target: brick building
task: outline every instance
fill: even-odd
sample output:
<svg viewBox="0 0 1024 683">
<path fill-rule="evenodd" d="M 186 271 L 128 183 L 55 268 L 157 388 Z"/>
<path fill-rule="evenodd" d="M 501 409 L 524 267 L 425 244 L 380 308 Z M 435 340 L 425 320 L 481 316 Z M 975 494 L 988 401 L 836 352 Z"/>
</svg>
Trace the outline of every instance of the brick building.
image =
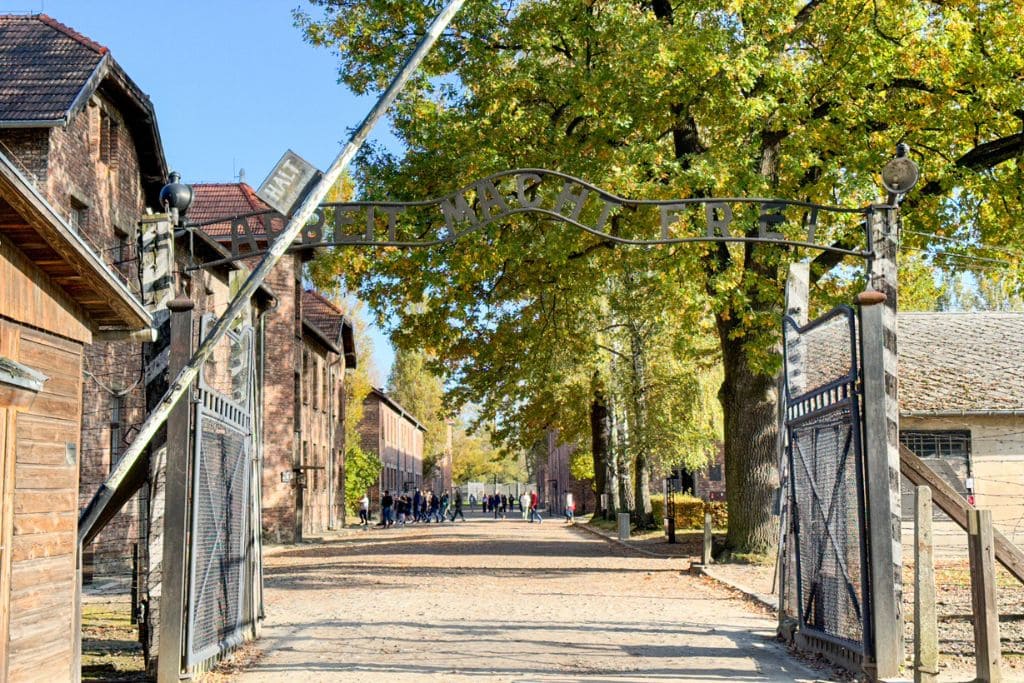
<svg viewBox="0 0 1024 683">
<path fill-rule="evenodd" d="M 536 470 L 536 483 L 541 505 L 545 505 L 551 514 L 560 515 L 564 513 L 565 497 L 566 492 L 572 492 L 577 513 L 593 512 L 596 508 L 596 498 L 593 489 L 593 479 L 576 479 L 571 475 L 570 460 L 576 449 L 574 445 L 563 443 L 559 440 L 557 431 L 548 431 L 546 440 L 547 460 Z"/>
<path fill-rule="evenodd" d="M 297 489 L 302 499 L 296 508 L 301 511 L 303 533 L 316 534 L 344 524 L 345 520 L 345 444 L 344 421 L 346 412 L 345 369 L 356 367 L 353 326 L 336 306 L 316 292 L 308 290 L 302 293 L 303 356 L 301 370 L 301 408 L 297 418 L 301 443 L 302 488 Z"/>
<path fill-rule="evenodd" d="M 384 491 L 399 492 L 410 491 L 423 485 L 423 436 L 426 430 L 419 421 L 382 390 L 374 388 L 363 400 L 364 411 L 359 427 L 362 450 L 378 455 L 382 465 L 381 477 L 368 493 L 374 506 L 378 504 Z"/>
<path fill-rule="evenodd" d="M 153 108 L 148 98 L 125 73 L 104 47 L 44 15 L 0 17 L 0 148 L 53 207 L 138 298 L 140 286 L 136 243 L 137 223 L 147 207 L 158 207 L 158 194 L 168 175 Z M 145 415 L 145 390 L 143 384 L 144 345 L 133 341 L 98 341 L 120 335 L 111 332 L 94 335 L 95 342 L 86 346 L 83 361 L 83 413 L 81 423 L 80 502 L 86 503 L 117 460 Z M 139 515 L 145 505 L 144 499 L 136 499 L 85 552 L 85 574 L 123 574 L 131 558 L 129 546 L 140 538 Z"/>
<path fill-rule="evenodd" d="M 168 215 L 153 212 L 168 176 L 154 111 L 149 101 L 102 46 L 46 16 L 0 16 L 0 153 L 56 218 L 49 223 L 64 223 L 77 245 L 107 271 L 123 295 L 146 316 L 146 325 L 127 326 L 123 322 L 98 320 L 89 336 L 73 338 L 86 343 L 81 353 L 79 436 L 75 441 L 77 479 L 72 494 L 76 507 L 88 503 L 130 443 L 145 415 L 166 388 L 167 300 L 177 292 L 195 302 L 194 336 L 198 336 L 202 317 L 222 312 L 245 271 L 241 265 L 228 263 L 209 269 L 192 268 L 229 255 L 217 242 L 172 229 Z M 163 509 L 161 445 L 153 442 L 145 467 L 134 468 L 99 526 L 103 529 L 82 554 L 84 582 L 135 589 L 133 602 L 147 605 L 143 645 L 155 647 L 160 595 L 160 547 Z M 53 281 L 81 300 L 85 312 L 100 304 L 94 287 L 72 270 Z M 255 325 L 274 298 L 264 286 L 256 295 L 244 320 Z M 67 643 L 77 643 L 79 633 L 64 619 L 50 619 L 49 628 L 67 628 Z M 45 267 L 60 270 L 60 261 L 42 254 L 36 260 Z M 218 367 L 214 361 L 205 368 L 206 378 Z M 12 285 L 5 275 L 0 290 Z M 66 540 L 74 542 L 74 527 Z M 77 510 L 67 516 L 76 521 Z"/>
<path fill-rule="evenodd" d="M 284 255 L 265 281 L 277 298 L 276 308 L 264 318 L 263 329 L 266 342 L 263 376 L 265 424 L 262 469 L 262 514 L 264 538 L 276 542 L 293 542 L 301 539 L 303 533 L 318 533 L 344 522 L 344 369 L 356 367 L 353 328 L 336 307 L 321 296 L 303 290 L 303 256 L 291 252 Z M 284 226 L 282 220 L 246 183 L 195 183 L 195 198 L 188 215 L 196 234 L 204 234 L 223 245 L 231 244 L 231 217 L 244 216 L 259 248 L 266 247 L 267 224 L 276 232 Z"/>
</svg>

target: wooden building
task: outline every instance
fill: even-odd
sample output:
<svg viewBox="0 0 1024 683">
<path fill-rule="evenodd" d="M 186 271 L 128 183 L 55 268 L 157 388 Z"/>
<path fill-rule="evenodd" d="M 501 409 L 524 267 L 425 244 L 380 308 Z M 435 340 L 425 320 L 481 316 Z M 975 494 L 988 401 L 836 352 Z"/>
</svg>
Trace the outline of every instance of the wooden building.
<svg viewBox="0 0 1024 683">
<path fill-rule="evenodd" d="M 1015 544 L 1024 545 L 1024 312 L 930 313 L 900 313 L 899 322 L 900 440 L 977 507 L 991 510 L 994 526 Z M 934 532 L 937 545 L 956 547 L 962 553 L 964 533 L 941 513 Z M 912 538 L 913 489 L 904 478 L 902 507 L 905 538 Z"/>
<path fill-rule="evenodd" d="M 0 149 L 136 298 L 141 298 L 137 224 L 148 208 L 159 209 L 158 195 L 168 173 L 152 104 L 104 46 L 45 15 L 8 15 L 0 17 Z M 142 380 L 146 352 L 140 341 L 104 338 L 86 346 L 83 364 L 83 411 L 81 422 L 79 503 L 87 503 L 124 451 L 146 414 L 146 397 Z M 129 587 L 134 545 L 142 541 L 146 503 L 145 491 L 128 504 L 84 552 L 84 580 Z"/>
<path fill-rule="evenodd" d="M 0 424 L 0 624 L 0 680 L 34 680 L 65 681 L 78 679 L 79 587 L 77 565 L 77 526 L 84 353 L 97 334 L 126 333 L 150 328 L 150 316 L 123 283 L 7 156 L 0 151 Z"/>
</svg>

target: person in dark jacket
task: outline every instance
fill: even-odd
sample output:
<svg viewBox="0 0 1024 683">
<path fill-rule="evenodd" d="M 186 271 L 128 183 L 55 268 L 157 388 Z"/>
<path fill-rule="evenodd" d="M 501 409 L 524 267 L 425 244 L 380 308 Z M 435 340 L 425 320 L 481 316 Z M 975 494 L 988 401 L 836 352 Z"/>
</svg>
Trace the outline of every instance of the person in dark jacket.
<svg viewBox="0 0 1024 683">
<path fill-rule="evenodd" d="M 460 517 L 464 522 L 467 521 L 462 510 L 463 501 L 461 491 L 461 489 L 457 488 L 455 490 L 453 508 L 451 516 L 451 521 L 454 522 L 456 517 Z"/>
<path fill-rule="evenodd" d="M 381 525 L 386 528 L 392 526 L 394 521 L 393 514 L 394 499 L 388 490 L 385 490 L 384 495 L 381 500 L 382 514 L 382 518 Z"/>
<path fill-rule="evenodd" d="M 421 512 L 421 505 L 424 501 L 424 497 L 419 488 L 415 488 L 412 503 L 413 519 L 410 521 L 421 521 L 420 510 Z"/>
</svg>

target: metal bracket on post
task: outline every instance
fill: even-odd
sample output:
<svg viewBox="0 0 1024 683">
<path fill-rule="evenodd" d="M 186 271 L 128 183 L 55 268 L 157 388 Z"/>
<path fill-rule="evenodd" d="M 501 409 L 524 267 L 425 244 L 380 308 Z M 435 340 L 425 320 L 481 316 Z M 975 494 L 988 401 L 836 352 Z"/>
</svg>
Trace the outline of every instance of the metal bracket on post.
<svg viewBox="0 0 1024 683">
<path fill-rule="evenodd" d="M 868 218 L 874 256 L 869 277 L 873 290 L 859 296 L 861 326 L 864 444 L 871 584 L 871 624 L 874 674 L 878 680 L 897 676 L 904 659 L 902 596 L 902 559 L 898 398 L 897 394 L 896 317 L 896 249 L 895 208 L 876 206 Z"/>
<path fill-rule="evenodd" d="M 184 632 L 184 610 L 186 586 L 189 472 L 191 442 L 190 435 L 191 401 L 181 401 L 174 406 L 167 421 L 165 478 L 161 591 L 159 602 L 160 620 L 157 680 L 161 683 L 173 683 L 180 680 Z M 188 363 L 192 353 L 192 319 L 193 301 L 183 298 L 176 298 L 167 304 L 171 312 L 170 327 L 170 349 L 168 375 L 173 376 Z"/>
</svg>

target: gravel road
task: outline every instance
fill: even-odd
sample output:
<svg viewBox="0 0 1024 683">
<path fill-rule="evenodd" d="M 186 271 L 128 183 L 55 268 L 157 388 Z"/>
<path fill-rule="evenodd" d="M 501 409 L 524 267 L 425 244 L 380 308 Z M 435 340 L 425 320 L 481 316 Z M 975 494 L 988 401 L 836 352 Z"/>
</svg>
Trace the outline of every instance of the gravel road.
<svg viewBox="0 0 1024 683">
<path fill-rule="evenodd" d="M 821 674 L 790 655 L 773 640 L 774 619 L 711 581 L 685 574 L 686 560 L 645 556 L 552 519 L 538 526 L 518 520 L 497 521 L 470 515 L 470 522 L 351 532 L 314 544 L 275 549 L 266 558 L 266 620 L 262 639 L 226 671 L 228 679 L 242 682 L 459 680 L 518 681 L 777 681 L 814 680 Z"/>
</svg>

